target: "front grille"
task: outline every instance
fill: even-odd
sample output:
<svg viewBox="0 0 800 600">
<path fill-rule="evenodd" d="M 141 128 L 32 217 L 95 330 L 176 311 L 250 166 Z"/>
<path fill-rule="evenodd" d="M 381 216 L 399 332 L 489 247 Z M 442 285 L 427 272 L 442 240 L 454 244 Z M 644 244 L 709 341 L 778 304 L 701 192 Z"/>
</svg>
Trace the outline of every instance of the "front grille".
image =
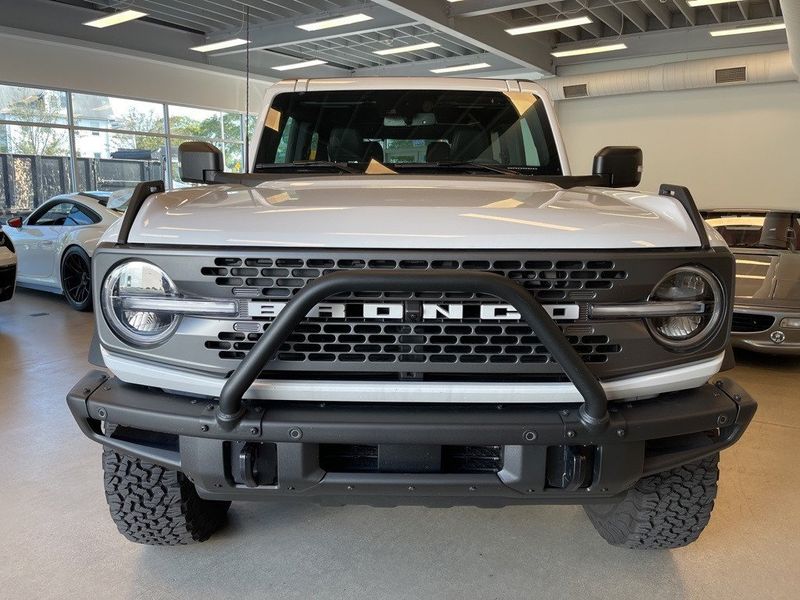
<svg viewBox="0 0 800 600">
<path fill-rule="evenodd" d="M 609 290 L 619 281 L 628 277 L 626 270 L 616 268 L 613 261 L 597 260 L 529 260 L 455 259 L 433 260 L 421 258 L 403 259 L 360 257 L 356 258 L 309 258 L 287 256 L 278 258 L 264 257 L 219 257 L 201 269 L 201 274 L 226 290 L 224 295 L 255 296 L 272 299 L 288 299 L 314 279 L 334 271 L 367 269 L 398 270 L 412 269 L 419 270 L 453 269 L 491 272 L 506 276 L 529 290 L 539 301 L 582 300 L 595 299 L 597 290 Z M 359 292 L 336 296 L 336 298 L 391 299 L 474 299 L 474 294 L 431 292 L 427 293 Z"/>
<path fill-rule="evenodd" d="M 286 362 L 336 363 L 406 364 L 410 370 L 422 365 L 483 364 L 508 365 L 552 363 L 553 359 L 528 325 L 518 323 L 484 324 L 461 322 L 454 324 L 434 323 L 430 324 L 361 323 L 306 321 L 297 328 L 277 354 L 276 360 Z M 568 335 L 569 341 L 586 363 L 602 363 L 608 361 L 608 355 L 621 352 L 621 346 L 611 342 L 607 335 Z M 260 337 L 262 333 L 221 332 L 216 340 L 206 341 L 206 348 L 218 350 L 220 359 L 240 361 Z"/>
<path fill-rule="evenodd" d="M 202 248 L 147 246 L 105 248 L 93 258 L 99 272 L 109 272 L 118 262 L 134 257 L 152 262 L 168 273 L 187 297 L 234 300 L 239 314 L 229 318 L 184 317 L 174 336 L 164 344 L 136 353 L 147 360 L 224 378 L 233 371 L 268 327 L 276 310 L 312 279 L 338 269 L 449 269 L 494 271 L 517 282 L 540 300 L 597 377 L 607 380 L 675 366 L 716 356 L 726 344 L 728 332 L 721 330 L 705 347 L 691 353 L 676 353 L 655 342 L 644 319 L 589 319 L 589 304 L 644 302 L 663 275 L 685 264 L 697 264 L 709 269 L 729 288 L 733 278 L 733 260 L 728 252 L 684 249 L 601 250 L 537 249 L 464 250 L 448 249 Z M 505 303 L 497 298 L 462 294 L 442 294 L 433 290 L 415 297 L 389 292 L 361 293 L 324 301 L 340 309 L 308 316 L 264 368 L 263 378 L 279 380 L 397 381 L 402 380 L 508 382 L 566 381 L 562 366 L 553 360 L 524 321 L 495 318 L 487 305 Z M 99 319 L 98 325 L 103 343 L 111 351 L 126 354 L 132 352 Z M 464 305 L 458 319 L 436 309 L 431 318 L 431 305 Z M 392 320 L 373 305 L 393 305 Z M 540 243 L 532 232 L 532 244 Z"/>
<path fill-rule="evenodd" d="M 774 325 L 775 317 L 768 315 L 764 315 L 739 312 L 734 312 L 732 320 L 732 331 L 735 333 L 754 333 L 767 331 Z"/>
</svg>

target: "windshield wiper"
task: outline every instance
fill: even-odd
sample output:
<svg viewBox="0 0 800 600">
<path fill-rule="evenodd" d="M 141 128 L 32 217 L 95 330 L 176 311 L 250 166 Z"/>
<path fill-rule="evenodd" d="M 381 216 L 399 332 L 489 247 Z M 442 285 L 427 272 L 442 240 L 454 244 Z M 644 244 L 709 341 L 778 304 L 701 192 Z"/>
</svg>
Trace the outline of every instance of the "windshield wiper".
<svg viewBox="0 0 800 600">
<path fill-rule="evenodd" d="M 519 175 L 519 173 L 513 170 L 501 166 L 469 161 L 442 161 L 440 162 L 408 163 L 392 163 L 392 168 L 423 168 L 427 169 L 444 168 L 449 168 L 467 170 L 483 170 L 497 173 L 505 175 Z"/>
<path fill-rule="evenodd" d="M 310 160 L 308 161 L 296 161 L 284 163 L 260 163 L 255 166 L 255 171 L 258 172 L 274 169 L 289 168 L 320 168 L 337 169 L 343 172 L 353 174 L 359 174 L 362 172 L 345 164 L 332 161 L 322 161 Z"/>
</svg>

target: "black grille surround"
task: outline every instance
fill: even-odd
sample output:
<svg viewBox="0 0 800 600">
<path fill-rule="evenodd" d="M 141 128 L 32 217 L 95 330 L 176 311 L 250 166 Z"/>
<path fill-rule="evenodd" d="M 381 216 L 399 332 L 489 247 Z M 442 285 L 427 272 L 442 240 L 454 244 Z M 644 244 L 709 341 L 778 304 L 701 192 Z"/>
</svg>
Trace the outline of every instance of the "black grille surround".
<svg viewBox="0 0 800 600">
<path fill-rule="evenodd" d="M 727 295 L 732 285 L 734 264 L 728 249 L 556 250 L 411 250 L 218 248 L 129 245 L 100 248 L 94 262 L 97 283 L 116 263 L 131 258 L 148 260 L 164 269 L 183 293 L 190 297 L 237 300 L 241 309 L 239 317 L 218 320 L 213 328 L 205 319 L 187 318 L 174 337 L 159 347 L 138 351 L 120 342 L 99 317 L 98 330 L 104 347 L 146 360 L 224 376 L 232 372 L 269 325 L 271 318 L 248 317 L 248 302 L 287 302 L 303 285 L 328 272 L 355 269 L 473 269 L 495 272 L 522 284 L 544 305 L 561 304 L 579 307 L 578 319 L 556 321 L 598 378 L 612 379 L 715 357 L 725 349 L 730 323 L 728 318 L 700 348 L 678 353 L 655 342 L 642 318 L 591 320 L 587 318 L 589 304 L 643 302 L 663 275 L 683 265 L 702 266 L 716 275 Z M 298 327 L 261 375 L 271 379 L 305 379 L 377 380 L 420 379 L 428 381 L 566 381 L 561 366 L 551 359 L 532 331 L 521 321 L 464 320 L 390 320 L 353 318 L 341 319 L 309 317 Z M 503 303 L 490 295 L 436 292 L 413 294 L 380 291 L 332 296 L 327 302 L 354 305 L 365 303 L 409 304 L 425 302 L 471 304 Z M 263 269 L 284 269 L 266 274 Z"/>
<path fill-rule="evenodd" d="M 757 333 L 767 331 L 773 326 L 776 320 L 774 316 L 734 311 L 732 318 L 732 332 L 737 333 Z"/>
</svg>

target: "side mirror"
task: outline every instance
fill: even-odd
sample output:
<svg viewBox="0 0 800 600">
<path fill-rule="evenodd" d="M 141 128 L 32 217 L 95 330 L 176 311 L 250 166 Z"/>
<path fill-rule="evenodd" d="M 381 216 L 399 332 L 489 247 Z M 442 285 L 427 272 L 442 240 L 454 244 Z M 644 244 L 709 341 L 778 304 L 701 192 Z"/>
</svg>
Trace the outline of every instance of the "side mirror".
<svg viewBox="0 0 800 600">
<path fill-rule="evenodd" d="M 22 218 L 18 217 L 15 217 L 8 220 L 7 223 L 8 226 L 19 229 L 23 226 L 23 222 Z"/>
<path fill-rule="evenodd" d="M 614 188 L 635 187 L 641 182 L 643 166 L 643 154 L 641 149 L 637 147 L 605 147 L 595 155 L 593 165 L 593 175 L 609 179 L 609 186 Z"/>
<path fill-rule="evenodd" d="M 787 244 L 788 248 L 792 251 L 797 251 L 797 235 L 793 227 L 789 227 L 787 231 Z"/>
<path fill-rule="evenodd" d="M 185 182 L 200 183 L 209 183 L 213 181 L 213 173 L 221 172 L 223 163 L 222 152 L 215 146 L 206 142 L 191 141 L 180 144 L 178 152 L 179 171 L 181 180 Z"/>
</svg>

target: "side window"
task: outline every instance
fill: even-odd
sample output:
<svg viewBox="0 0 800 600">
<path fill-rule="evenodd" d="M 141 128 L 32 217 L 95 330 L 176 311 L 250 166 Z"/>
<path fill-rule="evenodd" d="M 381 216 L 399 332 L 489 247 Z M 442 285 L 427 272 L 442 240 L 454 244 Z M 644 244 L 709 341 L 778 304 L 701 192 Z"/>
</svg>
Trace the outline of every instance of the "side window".
<svg viewBox="0 0 800 600">
<path fill-rule="evenodd" d="M 69 215 L 72 210 L 74 205 L 70 202 L 62 202 L 53 205 L 42 214 L 34 214 L 28 222 L 28 225 L 51 226 L 59 226 L 72 223 L 67 223 Z"/>
<path fill-rule="evenodd" d="M 100 219 L 92 212 L 77 205 L 74 205 L 68 217 L 68 225 L 90 225 L 99 222 Z"/>
<path fill-rule="evenodd" d="M 291 162 L 289 155 L 289 149 L 295 134 L 297 124 L 295 119 L 293 117 L 289 117 L 284 127 L 277 149 L 274 162 L 277 163 L 284 163 Z"/>
</svg>

